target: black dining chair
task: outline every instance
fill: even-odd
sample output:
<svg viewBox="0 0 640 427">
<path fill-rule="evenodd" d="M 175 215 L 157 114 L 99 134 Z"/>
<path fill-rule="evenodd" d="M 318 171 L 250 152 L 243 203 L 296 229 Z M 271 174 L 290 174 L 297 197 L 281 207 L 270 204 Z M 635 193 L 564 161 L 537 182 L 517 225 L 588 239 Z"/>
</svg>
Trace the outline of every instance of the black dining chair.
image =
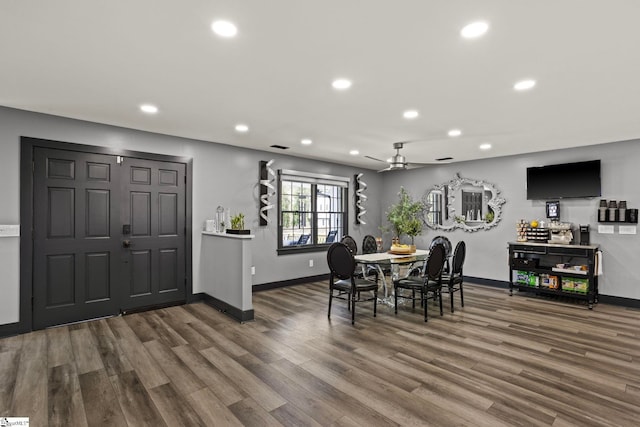
<svg viewBox="0 0 640 427">
<path fill-rule="evenodd" d="M 351 235 L 345 235 L 341 240 L 341 242 L 345 244 L 351 251 L 354 256 L 357 254 L 357 244 L 353 237 L 349 236 Z"/>
<path fill-rule="evenodd" d="M 410 276 L 394 280 L 395 308 L 395 312 L 397 315 L 398 307 L 398 298 L 412 299 L 412 307 L 415 311 L 415 303 L 418 299 L 424 307 L 424 319 L 426 323 L 428 319 L 427 312 L 428 300 L 438 298 L 440 309 L 440 315 L 443 316 L 442 295 L 442 272 L 446 258 L 444 245 L 435 245 L 430 251 L 429 256 L 426 262 L 424 271 L 422 276 Z M 411 291 L 411 295 L 400 294 L 400 290 L 407 290 Z M 420 292 L 417 297 L 416 292 Z"/>
<path fill-rule="evenodd" d="M 327 261 L 330 271 L 329 285 L 330 289 L 328 315 L 329 319 L 331 315 L 332 298 L 338 298 L 348 301 L 348 307 L 351 312 L 351 323 L 355 324 L 355 302 L 373 301 L 373 314 L 376 318 L 377 304 L 378 277 L 375 273 L 375 281 L 368 280 L 356 277 L 355 271 L 356 267 L 356 262 L 353 254 L 346 244 L 339 242 L 331 244 L 327 252 Z M 360 293 L 369 291 L 373 292 L 373 297 L 362 299 Z M 333 294 L 337 291 L 336 295 Z"/>
<path fill-rule="evenodd" d="M 299 238 L 296 244 L 297 245 L 303 245 L 307 244 L 310 238 L 310 234 L 302 234 Z"/>
<path fill-rule="evenodd" d="M 365 235 L 363 239 L 362 246 L 362 253 L 365 254 L 376 253 L 378 249 L 377 248 L 377 243 L 375 237 L 371 235 Z"/>
<path fill-rule="evenodd" d="M 375 237 L 371 235 L 365 235 L 363 239 L 362 248 L 362 254 L 366 254 L 377 253 L 377 243 Z M 362 278 L 371 277 L 372 274 L 382 270 L 374 265 L 363 265 L 361 276 Z"/>
<path fill-rule="evenodd" d="M 451 269 L 451 271 L 442 275 L 442 281 L 444 286 L 445 284 L 450 296 L 451 312 L 454 313 L 454 292 L 460 291 L 461 306 L 464 307 L 463 286 L 463 267 L 466 255 L 466 245 L 464 241 L 459 241 L 456 246 L 454 251 Z"/>
<path fill-rule="evenodd" d="M 451 257 L 452 249 L 452 245 L 450 241 L 447 237 L 443 236 L 435 236 L 430 243 L 429 250 L 436 245 L 439 244 L 443 245 L 445 250 L 445 255 L 446 259 L 444 269 L 444 274 L 450 271 L 449 257 Z"/>
</svg>

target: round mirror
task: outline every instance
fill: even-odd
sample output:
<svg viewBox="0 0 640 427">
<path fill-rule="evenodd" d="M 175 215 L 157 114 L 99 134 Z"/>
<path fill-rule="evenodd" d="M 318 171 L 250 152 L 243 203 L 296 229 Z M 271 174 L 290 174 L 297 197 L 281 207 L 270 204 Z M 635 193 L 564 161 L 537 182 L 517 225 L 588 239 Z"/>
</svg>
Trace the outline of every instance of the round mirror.
<svg viewBox="0 0 640 427">
<path fill-rule="evenodd" d="M 499 192 L 495 186 L 482 180 L 463 178 L 457 173 L 455 178 L 447 183 L 435 186 L 424 195 L 424 202 L 426 207 L 425 214 L 425 222 L 432 229 L 451 230 L 460 228 L 466 231 L 476 231 L 482 229 L 489 229 L 495 226 L 501 220 L 502 205 L 506 202 L 504 198 L 500 197 Z"/>
</svg>

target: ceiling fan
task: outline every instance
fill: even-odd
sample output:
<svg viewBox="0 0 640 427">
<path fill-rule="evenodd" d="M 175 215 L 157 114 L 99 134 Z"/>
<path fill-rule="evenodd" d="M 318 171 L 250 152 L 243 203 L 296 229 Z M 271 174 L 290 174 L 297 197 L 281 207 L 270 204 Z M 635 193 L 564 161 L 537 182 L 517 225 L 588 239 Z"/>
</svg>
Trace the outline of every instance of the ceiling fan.
<svg viewBox="0 0 640 427">
<path fill-rule="evenodd" d="M 376 161 L 381 162 L 388 164 L 388 167 L 380 170 L 377 172 L 382 172 L 400 170 L 405 170 L 417 167 L 421 167 L 435 163 L 427 163 L 407 162 L 405 156 L 401 155 L 400 152 L 406 142 L 397 142 L 393 143 L 393 147 L 396 151 L 396 154 L 386 161 L 369 156 L 363 156 Z"/>
</svg>

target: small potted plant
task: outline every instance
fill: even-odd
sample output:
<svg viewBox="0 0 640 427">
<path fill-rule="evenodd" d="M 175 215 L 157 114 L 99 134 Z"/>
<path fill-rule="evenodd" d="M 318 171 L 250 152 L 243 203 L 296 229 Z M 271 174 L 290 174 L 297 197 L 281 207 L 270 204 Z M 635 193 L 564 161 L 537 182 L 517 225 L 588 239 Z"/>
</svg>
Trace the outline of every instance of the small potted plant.
<svg viewBox="0 0 640 427">
<path fill-rule="evenodd" d="M 389 222 L 395 233 L 394 241 L 399 242 L 400 237 L 405 234 L 411 238 L 411 246 L 415 252 L 414 238 L 422 233 L 424 223 L 422 219 L 425 207 L 423 201 L 414 201 L 407 191 L 402 187 L 398 194 L 399 198 L 399 203 L 391 205 L 386 215 Z"/>
<path fill-rule="evenodd" d="M 230 220 L 231 224 L 231 229 L 227 229 L 226 232 L 229 234 L 250 234 L 250 230 L 244 228 L 245 224 L 244 223 L 244 213 L 239 213 L 233 216 L 232 216 Z"/>
</svg>

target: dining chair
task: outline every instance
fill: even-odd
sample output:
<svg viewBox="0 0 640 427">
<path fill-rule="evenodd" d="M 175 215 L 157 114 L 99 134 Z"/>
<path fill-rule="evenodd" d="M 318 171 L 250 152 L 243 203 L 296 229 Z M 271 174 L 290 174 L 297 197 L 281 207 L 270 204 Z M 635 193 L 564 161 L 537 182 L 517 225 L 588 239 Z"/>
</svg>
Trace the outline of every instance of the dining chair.
<svg viewBox="0 0 640 427">
<path fill-rule="evenodd" d="M 454 251 L 451 271 L 442 275 L 442 281 L 444 285 L 446 285 L 450 296 L 451 312 L 454 313 L 454 292 L 460 291 L 461 306 L 464 307 L 463 286 L 463 267 L 466 255 L 466 245 L 464 241 L 459 241 L 456 246 Z"/>
<path fill-rule="evenodd" d="M 427 323 L 428 300 L 438 298 L 440 309 L 440 315 L 443 316 L 442 295 L 442 271 L 446 260 L 445 249 L 443 245 L 438 244 L 431 248 L 425 267 L 423 275 L 418 277 L 412 276 L 402 278 L 394 280 L 394 285 L 395 315 L 398 311 L 398 298 L 412 299 L 412 307 L 415 311 L 415 302 L 418 298 L 424 307 L 424 319 Z M 400 289 L 412 291 L 410 296 L 400 294 Z M 416 298 L 416 291 L 420 294 Z"/>
<path fill-rule="evenodd" d="M 328 316 L 330 319 L 332 302 L 333 298 L 345 299 L 348 303 L 348 307 L 351 312 L 351 323 L 355 324 L 355 306 L 356 302 L 373 301 L 373 316 L 376 317 L 377 303 L 378 276 L 375 273 L 375 281 L 368 280 L 356 277 L 355 271 L 356 267 L 356 262 L 353 254 L 346 244 L 339 242 L 331 244 L 327 252 L 327 261 L 330 271 L 330 276 L 329 281 L 330 291 L 328 311 Z M 373 297 L 362 299 L 361 292 L 373 291 Z M 338 292 L 334 296 L 334 291 Z"/>
<path fill-rule="evenodd" d="M 429 250 L 436 245 L 439 244 L 443 245 L 445 250 L 445 261 L 444 272 L 449 272 L 450 270 L 449 258 L 451 257 L 452 249 L 452 245 L 449 239 L 445 236 L 435 236 L 430 243 Z"/>
<path fill-rule="evenodd" d="M 362 248 L 362 254 L 366 254 L 377 253 L 378 248 L 376 240 L 374 236 L 370 235 L 365 235 L 363 239 Z M 384 274 L 384 271 L 378 266 L 368 264 L 362 266 L 362 272 L 361 274 L 363 278 L 370 277 L 374 273 L 379 273 Z"/>
<path fill-rule="evenodd" d="M 363 239 L 362 246 L 362 254 L 376 253 L 378 249 L 377 247 L 377 243 L 375 237 L 371 235 L 365 235 Z"/>
<path fill-rule="evenodd" d="M 349 236 L 351 235 L 345 235 L 341 240 L 341 242 L 345 244 L 351 251 L 354 256 L 357 254 L 357 244 L 353 237 Z"/>
<path fill-rule="evenodd" d="M 310 234 L 302 234 L 299 238 L 296 244 L 297 245 L 302 245 L 307 244 L 310 238 Z"/>
</svg>

